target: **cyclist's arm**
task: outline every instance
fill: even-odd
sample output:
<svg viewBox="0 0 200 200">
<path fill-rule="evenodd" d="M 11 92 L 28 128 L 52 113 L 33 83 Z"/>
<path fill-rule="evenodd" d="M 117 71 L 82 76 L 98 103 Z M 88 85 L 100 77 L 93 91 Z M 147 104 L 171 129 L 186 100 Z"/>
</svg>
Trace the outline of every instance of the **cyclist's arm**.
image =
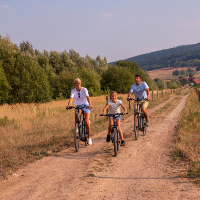
<svg viewBox="0 0 200 200">
<path fill-rule="evenodd" d="M 122 102 L 121 105 L 124 110 L 123 114 L 126 114 L 126 108 L 123 104 Z"/>
<path fill-rule="evenodd" d="M 70 98 L 68 104 L 68 106 L 66 108 L 68 109 L 70 106 L 73 100 L 73 98 Z"/>
<path fill-rule="evenodd" d="M 106 115 L 106 110 L 108 109 L 109 105 L 110 104 L 106 104 L 105 108 L 103 110 L 103 115 Z"/>
<path fill-rule="evenodd" d="M 89 104 L 89 108 L 91 109 L 93 107 L 91 103 L 91 101 L 89 97 L 90 96 L 86 96 L 87 100 Z"/>
<path fill-rule="evenodd" d="M 129 91 L 127 100 L 129 100 L 131 96 L 132 92 L 130 92 Z"/>
<path fill-rule="evenodd" d="M 149 102 L 150 98 L 150 93 L 149 88 L 146 89 L 147 93 L 147 99 Z"/>
</svg>

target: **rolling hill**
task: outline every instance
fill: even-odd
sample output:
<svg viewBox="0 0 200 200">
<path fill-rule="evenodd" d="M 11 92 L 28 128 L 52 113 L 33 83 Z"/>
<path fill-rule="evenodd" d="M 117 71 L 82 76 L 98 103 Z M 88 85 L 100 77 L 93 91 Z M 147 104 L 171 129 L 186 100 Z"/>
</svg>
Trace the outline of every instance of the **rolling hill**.
<svg viewBox="0 0 200 200">
<path fill-rule="evenodd" d="M 175 67 L 196 66 L 200 66 L 200 43 L 196 43 L 198 44 L 187 45 L 183 45 L 168 49 L 166 49 L 149 53 L 140 55 L 133 57 L 125 59 L 126 60 L 134 62 L 137 62 L 138 65 L 144 69 L 149 70 L 147 71 L 168 67 Z M 116 63 L 111 61 L 110 65 L 114 65 Z"/>
</svg>

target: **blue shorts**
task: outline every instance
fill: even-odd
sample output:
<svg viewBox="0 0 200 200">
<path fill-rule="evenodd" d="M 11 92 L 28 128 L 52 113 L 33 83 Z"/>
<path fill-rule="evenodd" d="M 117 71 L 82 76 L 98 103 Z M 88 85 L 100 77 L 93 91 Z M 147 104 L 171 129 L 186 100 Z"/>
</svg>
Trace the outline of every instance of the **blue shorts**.
<svg viewBox="0 0 200 200">
<path fill-rule="evenodd" d="M 85 104 L 81 105 L 77 105 L 76 110 L 79 106 L 79 109 L 83 112 L 84 110 L 84 113 L 90 113 L 90 109 L 83 108 L 84 105 L 89 106 L 89 104 Z"/>
<path fill-rule="evenodd" d="M 121 121 L 122 121 L 122 120 L 121 116 L 118 116 L 114 119 L 117 119 Z M 114 117 L 110 116 L 109 115 L 109 119 Z"/>
</svg>

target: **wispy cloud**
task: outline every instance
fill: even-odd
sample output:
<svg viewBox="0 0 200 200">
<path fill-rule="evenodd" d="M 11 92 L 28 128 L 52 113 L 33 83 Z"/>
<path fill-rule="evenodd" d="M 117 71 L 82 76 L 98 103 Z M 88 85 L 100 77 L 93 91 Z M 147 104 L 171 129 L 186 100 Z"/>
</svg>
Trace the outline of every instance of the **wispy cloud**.
<svg viewBox="0 0 200 200">
<path fill-rule="evenodd" d="M 114 13 L 104 12 L 100 15 L 100 17 L 105 18 L 112 18 L 114 15 Z"/>
<path fill-rule="evenodd" d="M 5 5 L 1 5 L 0 8 L 2 9 L 9 10 L 11 8 L 9 6 L 4 4 Z"/>
</svg>

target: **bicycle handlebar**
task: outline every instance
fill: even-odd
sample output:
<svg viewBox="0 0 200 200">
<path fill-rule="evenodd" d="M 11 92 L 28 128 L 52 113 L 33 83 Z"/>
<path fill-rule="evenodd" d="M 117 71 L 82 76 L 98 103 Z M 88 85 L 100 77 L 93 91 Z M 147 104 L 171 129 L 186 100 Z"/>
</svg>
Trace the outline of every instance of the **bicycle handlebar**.
<svg viewBox="0 0 200 200">
<path fill-rule="evenodd" d="M 105 114 L 107 115 L 100 114 L 100 116 L 109 116 L 107 117 L 111 116 L 115 116 L 124 115 L 123 113 L 118 113 L 116 114 Z M 126 114 L 128 114 L 127 112 Z"/>
<path fill-rule="evenodd" d="M 140 102 L 141 101 L 149 101 L 147 99 L 141 100 L 132 98 L 131 97 L 128 101 L 132 100 Z"/>
</svg>

